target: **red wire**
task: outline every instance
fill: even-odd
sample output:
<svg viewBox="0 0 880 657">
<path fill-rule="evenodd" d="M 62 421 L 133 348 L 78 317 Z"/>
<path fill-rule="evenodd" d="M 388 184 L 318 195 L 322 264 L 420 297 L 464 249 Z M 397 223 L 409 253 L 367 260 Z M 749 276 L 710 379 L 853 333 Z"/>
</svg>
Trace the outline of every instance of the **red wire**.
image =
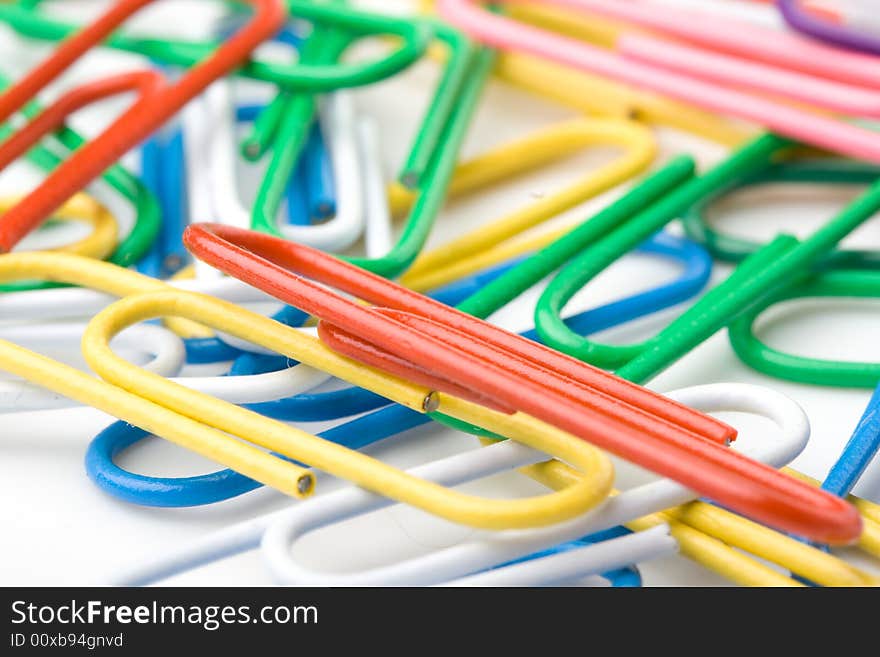
<svg viewBox="0 0 880 657">
<path fill-rule="evenodd" d="M 100 100 L 126 92 L 135 92 L 140 97 L 153 93 L 164 82 L 164 78 L 156 71 L 138 71 L 118 75 L 82 85 L 69 91 L 42 112 L 23 128 L 14 134 L 0 146 L 0 171 L 13 162 L 44 136 L 61 127 L 69 116 L 78 110 Z"/>
<path fill-rule="evenodd" d="M 138 100 L 100 135 L 84 145 L 54 171 L 34 190 L 0 219 L 0 253 L 9 251 L 26 235 L 40 224 L 73 195 L 99 176 L 113 163 L 159 128 L 188 102 L 216 80 L 245 62 L 252 51 L 262 42 L 272 37 L 282 26 L 287 16 L 283 0 L 250 0 L 257 10 L 248 23 L 220 46 L 212 55 L 189 70 L 186 75 L 173 84 L 160 84 L 144 89 Z M 7 120 L 48 84 L 91 48 L 99 44 L 130 16 L 154 0 L 118 0 L 100 18 L 60 44 L 51 56 L 0 96 L 0 122 Z M 50 125 L 54 119 L 50 117 L 41 121 L 40 126 Z M 72 92 L 74 96 L 84 93 L 81 88 Z M 65 97 L 61 103 L 76 103 Z M 13 152 L 19 146 L 11 146 L 8 152 Z"/>
<path fill-rule="evenodd" d="M 709 440 L 704 429 L 712 428 L 715 434 L 735 436 L 733 429 L 715 419 L 538 344 L 516 336 L 309 247 L 250 231 L 208 223 L 188 227 L 183 241 L 196 258 L 330 324 L 321 330 L 344 354 L 359 360 L 406 365 L 407 372 L 428 373 L 441 391 L 449 381 L 501 407 L 522 411 L 661 475 L 673 479 L 728 508 L 773 527 L 824 543 L 845 544 L 859 539 L 862 524 L 858 512 L 844 500 L 789 477 Z M 385 308 L 366 308 L 302 276 L 309 277 Z"/>
</svg>

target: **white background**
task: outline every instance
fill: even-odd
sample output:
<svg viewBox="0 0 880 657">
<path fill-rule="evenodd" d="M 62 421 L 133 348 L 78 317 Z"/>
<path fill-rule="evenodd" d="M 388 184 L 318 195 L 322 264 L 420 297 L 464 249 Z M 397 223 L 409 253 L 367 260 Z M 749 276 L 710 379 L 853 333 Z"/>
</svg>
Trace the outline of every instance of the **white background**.
<svg viewBox="0 0 880 657">
<path fill-rule="evenodd" d="M 0 585 L 100 584 L 116 571 L 206 533 L 291 503 L 280 495 L 265 489 L 207 508 L 169 510 L 140 508 L 119 502 L 97 490 L 84 475 L 83 456 L 90 439 L 111 420 L 87 408 L 72 411 L 5 415 L 0 433 Z M 810 445 L 794 465 L 814 477 L 822 478 L 846 442 L 869 398 L 869 390 L 821 388 L 772 380 L 748 369 L 735 358 L 724 334 L 719 334 L 652 382 L 651 387 L 661 391 L 698 384 L 727 381 L 760 383 L 785 392 L 806 408 L 814 430 Z M 449 545 L 473 534 L 471 530 L 437 521 L 413 509 L 394 508 L 313 535 L 296 547 L 301 559 L 329 571 L 346 571 Z M 769 343 L 792 352 L 826 358 L 877 361 L 880 356 L 876 301 L 796 302 L 768 314 L 761 324 L 762 335 Z M 806 236 L 853 196 L 854 190 L 802 186 L 794 189 L 769 188 L 741 195 L 717 217 L 728 232 L 766 239 L 782 231 Z M 439 218 L 429 245 L 435 245 L 555 190 L 615 155 L 613 149 L 596 149 L 476 197 L 450 203 Z M 435 64 L 425 61 L 393 79 L 357 92 L 359 109 L 375 117 L 381 128 L 386 173 L 391 177 L 400 165 L 437 76 Z M 464 149 L 465 158 L 573 115 L 571 111 L 494 81 L 487 89 Z M 628 292 L 647 288 L 676 275 L 675 264 L 633 255 L 620 262 L 572 301 L 569 311 L 585 309 Z M 367 450 L 386 461 L 407 467 L 474 447 L 473 439 L 434 426 L 410 432 Z M 144 12 L 135 26 L 147 32 L 199 36 L 207 34 L 220 3 L 165 1 Z M 150 475 L 179 476 L 210 472 L 217 467 L 158 439 L 129 450 L 119 461 L 124 467 Z M 204 585 L 259 585 L 272 583 L 254 552 L 176 578 L 169 583 Z M 719 585 L 725 582 L 677 555 L 641 566 L 646 585 Z M 4 30 L 0 30 L 0 65 L 6 75 L 20 75 L 47 50 Z M 678 152 L 694 153 L 703 167 L 723 157 L 725 150 L 687 135 L 661 130 L 662 155 L 655 167 Z M 49 95 L 71 82 L 143 64 L 138 58 L 107 52 L 84 59 Z M 529 326 L 540 285 L 491 319 L 506 327 L 520 330 Z M 512 474 L 471 487 L 491 494 L 512 496 L 537 492 L 535 485 Z M 602 336 L 613 341 L 627 341 L 648 335 L 670 317 L 669 313 Z M 122 105 L 117 101 L 75 116 L 74 126 L 92 133 Z M 18 165 L 0 176 L 0 192 L 18 193 L 37 179 L 32 171 Z M 766 424 L 749 418 L 727 417 L 742 429 L 741 443 L 773 438 Z M 880 222 L 876 218 L 846 241 L 851 247 L 880 248 Z M 880 502 L 880 464 L 872 465 L 857 488 L 859 494 Z M 81 16 L 103 5 L 92 0 L 47 4 L 47 10 Z M 585 218 L 620 191 L 568 212 L 562 221 Z M 268 98 L 272 90 L 258 85 L 241 84 L 239 99 Z M 412 3 L 402 0 L 357 3 L 390 11 L 409 11 Z M 253 199 L 259 170 L 242 171 L 243 198 Z M 645 475 L 622 463 L 618 471 L 622 488 L 644 479 Z M 77 364 L 77 344 L 52 353 Z M 337 488 L 340 483 L 321 475 L 318 495 Z M 131 222 L 131 211 L 123 205 L 113 206 L 123 222 Z M 715 281 L 730 271 L 719 265 Z M 137 157 L 125 160 L 136 168 Z"/>
</svg>

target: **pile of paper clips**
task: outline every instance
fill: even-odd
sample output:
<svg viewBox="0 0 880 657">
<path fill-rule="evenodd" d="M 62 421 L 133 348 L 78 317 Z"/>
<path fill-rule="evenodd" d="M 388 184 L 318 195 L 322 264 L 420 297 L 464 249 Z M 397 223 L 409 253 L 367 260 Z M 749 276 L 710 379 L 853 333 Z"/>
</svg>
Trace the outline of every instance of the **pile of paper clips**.
<svg viewBox="0 0 880 657">
<path fill-rule="evenodd" d="M 854 546 L 880 559 L 880 505 L 850 494 L 880 447 L 880 363 L 818 360 L 771 348 L 756 331 L 762 313 L 802 297 L 875 298 L 880 295 L 880 252 L 844 250 L 838 245 L 880 212 L 880 23 L 874 2 L 604 0 L 428 1 L 408 15 L 382 15 L 345 0 L 258 0 L 213 3 L 223 14 L 206 42 L 132 33 L 124 24 L 151 0 L 108 0 L 91 22 L 73 23 L 50 0 L 16 0 L 0 4 L 0 21 L 20 52 L 39 52 L 38 63 L 0 80 L 0 169 L 28 166 L 44 173 L 31 191 L 0 200 L 0 363 L 3 412 L 45 411 L 61 435 L 71 407 L 85 405 L 117 418 L 85 448 L 84 486 L 97 486 L 114 505 L 177 508 L 217 504 L 267 485 L 292 499 L 289 505 L 137 561 L 104 583 L 145 585 L 245 551 L 258 550 L 276 582 L 287 585 L 641 585 L 638 564 L 676 552 L 736 584 L 766 586 L 859 586 L 880 584 L 880 578 L 847 558 Z M 768 379 L 875 391 L 843 454 L 820 483 L 786 467 L 809 443 L 809 411 L 771 387 L 717 382 L 659 394 L 644 386 L 697 347 L 724 330 L 737 357 Z M 474 530 L 461 542 L 358 572 L 317 572 L 296 556 L 295 543 L 315 530 L 398 503 Z M 861 195 L 805 239 L 782 233 L 764 245 L 722 232 L 709 215 L 714 206 L 747 188 L 775 184 L 858 186 Z M 446 200 L 480 192 L 596 146 L 614 146 L 620 155 L 561 189 L 430 250 L 427 243 Z M 439 73 L 419 128 L 393 182 L 382 176 L 387 156 L 373 118 L 358 108 L 351 89 L 381 83 L 427 58 Z M 459 155 L 486 86 L 494 78 L 579 112 L 575 117 L 466 161 Z M 564 312 L 576 293 L 634 250 L 682 263 L 680 279 L 576 315 Z M 475 436 L 469 451 L 403 471 L 365 453 L 362 449 L 432 422 Z M 201 477 L 163 478 L 129 472 L 118 464 L 121 452 L 154 435 L 227 468 Z M 658 163 L 657 126 L 685 132 L 730 149 L 720 163 L 702 170 L 687 152 Z M 94 47 L 140 55 L 141 67 L 71 86 L 61 76 Z M 635 344 L 601 343 L 592 335 L 674 307 L 674 318 L 656 334 Z M 121 95 L 134 98 L 99 133 L 85 137 L 67 123 L 79 109 Z M 490 497 L 462 491 L 459 486 L 514 469 L 549 490 L 521 498 L 499 484 Z M 486 320 L 538 285 L 533 330 L 517 335 Z M 737 428 L 710 415 L 729 412 L 761 416 L 772 429 L 762 444 L 738 449 Z M 614 200 L 563 229 L 533 229 L 621 185 Z M 656 475 L 649 483 L 618 491 L 612 456 Z M 88 371 L 21 347 L 75 346 L 79 340 Z M 252 203 L 238 195 L 242 162 L 255 163 L 262 175 Z M 87 224 L 88 236 L 60 247 L 46 247 L 67 223 Z M 242 79 L 272 90 L 270 102 L 247 102 L 236 90 Z M 322 474 L 343 479 L 347 487 L 321 495 Z M 122 199 L 134 209 L 127 227 L 110 208 Z M 733 264 L 729 275 L 708 283 L 715 263 Z M 223 376 L 195 375 L 205 364 L 223 364 Z M 302 428 L 313 421 L 335 423 L 317 436 Z M 137 153 L 139 170 L 122 165 Z"/>
</svg>

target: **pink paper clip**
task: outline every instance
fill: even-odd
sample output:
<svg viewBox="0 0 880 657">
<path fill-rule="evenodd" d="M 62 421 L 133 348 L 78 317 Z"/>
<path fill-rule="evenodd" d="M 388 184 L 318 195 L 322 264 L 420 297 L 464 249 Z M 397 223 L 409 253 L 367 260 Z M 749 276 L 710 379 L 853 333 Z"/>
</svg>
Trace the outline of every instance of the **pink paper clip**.
<svg viewBox="0 0 880 657">
<path fill-rule="evenodd" d="M 880 64 L 876 58 L 806 41 L 801 37 L 696 12 L 673 12 L 648 3 L 593 0 L 544 0 L 548 4 L 585 11 L 631 22 L 681 40 L 676 42 L 631 31 L 618 37 L 615 52 L 514 21 L 477 7 L 477 0 L 437 0 L 440 11 L 449 20 L 482 42 L 502 49 L 523 51 L 567 65 L 645 88 L 721 113 L 759 123 L 782 135 L 825 149 L 880 164 L 880 134 L 767 96 L 814 104 L 817 108 L 868 117 L 880 117 Z"/>
</svg>

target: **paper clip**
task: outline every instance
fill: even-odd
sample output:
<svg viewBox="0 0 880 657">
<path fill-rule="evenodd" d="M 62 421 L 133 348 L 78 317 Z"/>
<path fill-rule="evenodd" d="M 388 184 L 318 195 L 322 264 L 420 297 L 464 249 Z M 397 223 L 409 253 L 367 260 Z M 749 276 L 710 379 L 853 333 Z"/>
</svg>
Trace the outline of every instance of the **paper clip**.
<svg viewBox="0 0 880 657">
<path fill-rule="evenodd" d="M 617 526 L 695 498 L 695 493 L 674 482 L 663 479 L 614 496 L 592 514 L 537 531 L 496 532 L 395 565 L 383 566 L 364 572 L 344 574 L 316 573 L 301 566 L 290 557 L 290 544 L 305 533 L 344 519 L 386 507 L 391 503 L 357 488 L 346 489 L 224 529 L 182 547 L 176 547 L 159 557 L 151 554 L 127 572 L 112 578 L 116 585 L 144 585 L 262 545 L 263 556 L 275 576 L 280 582 L 327 585 L 427 585 L 447 582 L 482 571 L 546 548 Z M 670 393 L 677 401 L 709 411 L 735 410 L 767 416 L 779 429 L 779 438 L 749 449 L 752 456 L 778 467 L 795 458 L 806 445 L 810 426 L 801 409 L 788 398 L 763 388 L 732 384 L 717 384 Z M 509 441 L 416 468 L 412 474 L 441 478 L 446 485 L 481 478 L 498 470 L 533 462 L 528 450 Z M 719 554 L 760 581 L 768 582 L 764 572 L 769 570 L 730 548 L 720 547 Z M 558 481 L 578 477 L 565 467 L 551 469 L 541 466 L 527 470 L 540 481 L 565 486 Z M 500 575 L 508 584 L 517 573 L 516 569 Z M 682 543 L 688 543 L 693 535 L 681 530 Z M 628 553 L 619 555 L 621 564 L 634 557 Z M 572 571 L 555 571 L 557 576 L 568 576 Z"/>
<path fill-rule="evenodd" d="M 446 391 L 506 412 L 521 411 L 566 430 L 635 463 L 683 483 L 728 506 L 788 531 L 827 535 L 833 543 L 854 541 L 860 529 L 856 513 L 844 503 L 834 502 L 762 466 L 728 451 L 723 445 L 735 437 L 734 429 L 621 379 L 523 339 L 304 246 L 257 233 L 216 225 L 189 226 L 184 241 L 196 257 L 322 320 L 318 334 L 334 348 L 369 364 L 419 382 L 433 390 Z M 382 309 L 363 307 L 295 274 L 294 269 L 366 301 L 381 304 Z M 767 491 L 760 501 L 754 496 L 759 487 Z M 397 355 L 402 345 L 406 356 Z"/>
<path fill-rule="evenodd" d="M 773 77 L 778 73 L 799 72 L 810 76 L 806 86 L 827 80 L 842 82 L 851 92 L 860 87 L 878 89 L 880 77 L 868 56 L 832 47 L 808 38 L 769 26 L 757 25 L 752 21 L 724 18 L 715 13 L 717 8 L 702 5 L 698 10 L 682 8 L 670 13 L 667 7 L 647 0 L 624 4 L 607 2 L 603 0 L 559 0 L 548 4 L 563 8 L 580 10 L 575 14 L 568 13 L 570 22 L 576 25 L 573 35 L 587 35 L 609 47 L 616 46 L 620 38 L 620 51 L 628 56 L 628 40 L 632 37 L 635 43 L 654 43 L 649 31 L 656 31 L 703 48 L 770 65 L 764 76 Z M 598 31 L 589 26 L 602 18 L 609 19 Z M 785 95 L 794 90 L 782 85 L 775 92 Z M 767 80 L 753 80 L 745 86 L 763 84 Z M 871 99 L 862 90 L 861 100 Z M 712 52 L 700 50 L 701 54 L 713 56 Z M 632 30 L 632 26 L 638 26 L 641 30 Z M 775 77 L 780 83 L 785 77 Z M 836 99 L 824 99 L 832 103 Z"/>
<path fill-rule="evenodd" d="M 732 88 L 740 79 L 740 71 L 732 65 L 721 70 L 719 66 L 727 57 L 698 50 L 698 57 L 688 47 L 637 35 L 623 34 L 614 45 L 616 53 L 572 38 L 548 33 L 477 8 L 473 0 L 438 0 L 438 6 L 443 16 L 489 45 L 509 50 L 521 50 L 581 69 L 637 85 L 710 110 L 756 122 L 789 137 L 835 152 L 880 163 L 880 136 L 866 129 Z M 751 65 L 743 64 L 749 71 L 745 84 L 754 86 L 774 77 L 787 76 L 798 81 L 785 88 L 793 93 L 808 92 L 811 97 L 829 99 L 832 95 L 823 95 L 826 88 L 835 87 L 834 99 L 852 98 L 857 90 L 844 94 L 846 85 L 817 80 L 813 86 L 806 84 L 810 76 L 780 71 L 777 76 L 767 63 L 759 67 L 760 75 L 753 74 Z M 585 10 L 589 9 L 616 15 L 632 5 L 574 0 L 552 0 L 555 4 Z M 632 53 L 636 45 L 654 46 L 661 43 L 668 50 L 675 48 L 689 53 L 671 62 L 657 63 L 644 52 Z M 703 19 L 686 21 L 677 12 L 675 19 L 677 26 L 699 30 L 704 23 Z M 862 89 L 858 95 L 873 102 L 876 90 Z M 879 111 L 880 106 L 860 104 L 861 113 Z M 714 63 L 705 71 L 693 71 L 711 58 Z M 853 55 L 838 51 L 837 56 L 848 62 Z M 846 80 L 856 77 L 851 65 Z M 822 94 L 809 93 L 820 85 L 823 90 Z M 650 52 L 659 57 L 662 49 L 657 47 Z M 774 36 L 760 42 L 780 42 Z M 660 18 L 667 14 L 654 11 Z M 637 11 L 645 5 L 634 5 Z M 878 73 L 872 63 L 874 77 Z"/>
<path fill-rule="evenodd" d="M 365 227 L 365 207 L 363 202 L 362 173 L 367 166 L 378 166 L 378 163 L 368 163 L 362 160 L 357 124 L 357 119 L 353 98 L 344 90 L 326 96 L 324 100 L 325 107 L 320 114 L 334 168 L 334 179 L 338 189 L 335 216 L 322 223 L 314 225 L 286 225 L 273 219 L 273 233 L 329 251 L 343 251 L 360 239 Z M 215 193 L 229 194 L 234 172 L 234 164 L 230 152 L 222 154 L 222 161 L 213 163 Z M 288 187 L 284 181 L 295 175 L 296 161 L 291 162 L 289 167 L 278 165 L 276 161 L 267 171 L 263 186 L 270 185 L 280 193 L 277 198 L 279 203 Z M 293 142 L 285 138 L 286 132 L 277 137 L 279 151 L 287 151 Z M 308 131 L 303 131 L 302 140 L 308 139 Z M 237 213 L 247 212 L 243 208 Z"/>
<path fill-rule="evenodd" d="M 139 180 L 119 164 L 114 164 L 101 176 L 104 184 L 132 205 L 135 213 L 135 224 L 120 239 L 108 260 L 116 264 L 127 266 L 141 259 L 158 233 L 161 219 L 159 209 L 155 199 L 144 187 Z M 57 152 L 69 152 L 81 146 L 85 140 L 66 125 L 52 135 L 53 149 L 39 144 L 30 149 L 26 155 L 27 161 L 46 171 L 54 169 L 61 160 Z M 1 286 L 0 290 L 6 292 L 22 290 L 44 289 L 53 285 L 49 283 L 29 281 Z M 107 189 L 94 184 L 90 191 L 94 197 L 110 207 L 115 205 Z M 41 107 L 33 100 L 22 110 L 25 116 L 32 117 L 39 113 Z M 7 122 L 0 130 L 0 139 L 4 139 L 13 131 Z M 0 74 L 0 90 L 8 87 L 8 81 Z"/>
<path fill-rule="evenodd" d="M 880 298 L 880 275 L 877 271 L 841 269 L 821 272 L 806 280 L 789 285 L 752 307 L 729 326 L 729 336 L 732 347 L 740 359 L 752 368 L 774 377 L 817 385 L 874 388 L 880 380 L 880 363 L 823 360 L 787 353 L 768 346 L 755 335 L 755 324 L 761 315 L 775 304 L 792 299 L 824 297 L 857 298 Z"/>
<path fill-rule="evenodd" d="M 820 16 L 816 16 L 804 9 L 799 0 L 777 0 L 776 5 L 787 24 L 793 29 L 807 36 L 838 46 L 880 56 L 880 36 L 877 32 L 878 24 L 872 11 L 866 7 L 854 15 L 851 14 L 853 8 L 848 8 L 841 24 Z M 868 29 L 863 28 L 867 23 Z"/>
<path fill-rule="evenodd" d="M 349 40 L 373 35 L 386 34 L 399 37 L 399 46 L 382 59 L 336 66 L 319 66 L 279 63 L 271 61 L 246 60 L 235 70 L 235 74 L 274 83 L 291 90 L 319 92 L 369 84 L 393 75 L 404 69 L 421 56 L 431 36 L 423 23 L 356 10 L 346 5 L 318 4 L 305 0 L 284 0 L 283 5 L 292 16 L 345 30 L 352 35 Z M 194 42 L 132 37 L 121 34 L 111 34 L 104 45 L 125 51 L 134 52 L 166 65 L 190 68 L 211 55 L 222 42 Z M 59 21 L 33 10 L 34 2 L 27 4 L 0 4 L 0 19 L 24 36 L 61 42 L 82 28 Z"/>
<path fill-rule="evenodd" d="M 216 50 L 211 56 L 190 70 L 177 82 L 168 84 L 155 72 L 141 71 L 113 76 L 75 88 L 67 93 L 0 146 L 0 168 L 6 166 L 43 136 L 61 125 L 68 114 L 97 100 L 129 91 L 137 93 L 138 99 L 98 137 L 83 146 L 57 168 L 29 195 L 0 219 L 0 251 L 8 252 L 29 232 L 43 221 L 66 200 L 98 176 L 129 149 L 154 131 L 215 79 L 240 65 L 257 45 L 278 31 L 287 16 L 279 0 L 253 0 L 256 12 L 249 24 Z M 37 93 L 125 20 L 153 0 L 121 0 L 89 26 L 69 39 L 49 57 L 0 96 L 0 121 L 6 121 Z"/>
<path fill-rule="evenodd" d="M 815 184 L 854 187 L 872 185 L 880 176 L 880 168 L 857 162 L 827 158 L 817 159 L 796 158 L 771 163 L 749 175 L 733 181 L 724 189 L 704 198 L 689 209 L 681 220 L 688 236 L 706 247 L 716 259 L 737 264 L 765 245 L 730 235 L 710 224 L 707 216 L 712 210 L 714 205 L 741 191 L 773 184 L 796 185 Z M 822 268 L 848 268 L 867 269 L 880 263 L 880 257 L 875 250 L 836 250 L 829 255 Z"/>
<path fill-rule="evenodd" d="M 297 225 L 308 225 L 331 218 L 336 212 L 336 193 L 331 161 L 325 143 L 323 131 L 317 123 L 311 128 L 295 173 L 289 180 L 287 192 L 287 210 L 290 223 Z M 276 114 L 280 105 L 277 98 L 270 106 L 241 106 L 236 111 L 237 121 L 260 122 L 267 120 L 267 116 Z M 217 120 L 221 128 L 230 130 L 230 135 L 222 135 L 223 143 L 221 147 L 228 154 L 235 150 L 233 132 L 234 122 L 221 115 L 229 112 L 231 94 L 227 91 Z M 275 37 L 276 42 L 285 43 L 299 50 L 304 40 L 289 26 Z M 219 32 L 223 36 L 233 30 L 226 28 Z M 272 122 L 277 126 L 277 119 Z"/>
<path fill-rule="evenodd" d="M 667 307 L 691 298 L 705 286 L 711 271 L 711 262 L 706 253 L 692 244 L 679 241 L 669 236 L 659 236 L 643 248 L 648 252 L 679 259 L 687 264 L 681 278 L 666 285 L 566 318 L 566 324 L 578 333 L 591 333 Z M 344 389 L 310 395 L 304 395 L 253 406 L 253 410 L 269 416 L 290 421 L 327 421 L 376 409 L 385 404 L 383 399 L 365 390 Z M 520 264 L 515 262 L 494 268 L 430 293 L 431 297 L 448 305 L 467 303 L 470 296 L 482 297 L 480 290 L 486 286 L 499 289 L 493 281 L 500 278 L 506 283 L 500 289 L 502 295 L 509 294 L 526 279 L 519 273 Z M 244 354 L 233 364 L 230 374 L 235 375 L 271 371 L 290 366 L 285 358 Z M 532 330 L 522 334 L 530 339 L 537 339 L 536 331 Z M 529 271 L 540 279 L 539 268 L 528 267 Z M 514 282 L 507 273 L 517 271 Z M 544 268 L 549 259 L 539 257 Z"/>
</svg>

